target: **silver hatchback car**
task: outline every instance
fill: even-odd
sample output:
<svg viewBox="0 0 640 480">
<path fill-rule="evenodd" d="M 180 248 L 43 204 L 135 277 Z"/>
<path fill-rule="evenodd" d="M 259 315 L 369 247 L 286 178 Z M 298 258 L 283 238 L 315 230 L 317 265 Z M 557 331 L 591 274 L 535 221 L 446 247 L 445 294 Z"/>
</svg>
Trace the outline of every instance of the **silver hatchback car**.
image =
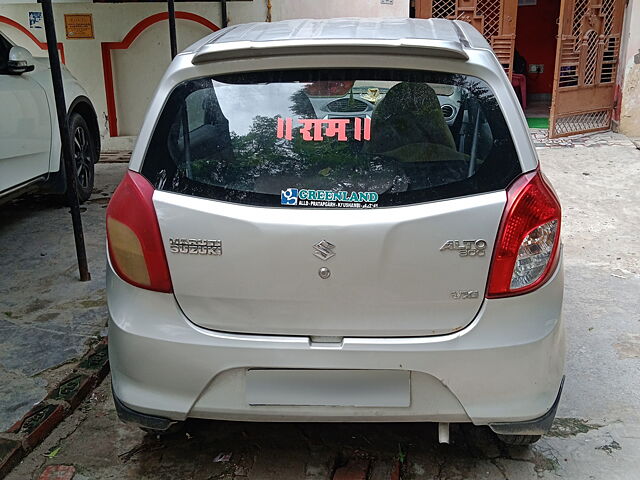
<svg viewBox="0 0 640 480">
<path fill-rule="evenodd" d="M 109 342 L 114 397 L 120 418 L 158 432 L 188 418 L 254 421 L 385 421 L 438 422 L 441 442 L 447 441 L 451 421 L 487 425 L 508 444 L 534 443 L 552 424 L 562 390 L 565 349 L 561 312 L 563 288 L 560 235 L 561 209 L 555 193 L 541 172 L 519 103 L 500 63 L 483 37 L 467 23 L 447 20 L 383 19 L 335 19 L 246 24 L 221 30 L 192 45 L 175 58 L 158 87 L 143 124 L 128 171 L 107 209 Z"/>
</svg>

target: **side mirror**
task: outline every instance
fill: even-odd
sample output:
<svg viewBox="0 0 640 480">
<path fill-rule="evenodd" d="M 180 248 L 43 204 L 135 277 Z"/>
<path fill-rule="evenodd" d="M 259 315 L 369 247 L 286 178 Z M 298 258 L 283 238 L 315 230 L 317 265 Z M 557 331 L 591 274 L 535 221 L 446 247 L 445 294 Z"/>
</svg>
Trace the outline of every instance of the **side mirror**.
<svg viewBox="0 0 640 480">
<path fill-rule="evenodd" d="M 15 46 L 10 49 L 7 67 L 7 73 L 14 75 L 20 75 L 27 72 L 33 71 L 35 67 L 33 57 L 27 49 L 17 46 Z"/>
</svg>

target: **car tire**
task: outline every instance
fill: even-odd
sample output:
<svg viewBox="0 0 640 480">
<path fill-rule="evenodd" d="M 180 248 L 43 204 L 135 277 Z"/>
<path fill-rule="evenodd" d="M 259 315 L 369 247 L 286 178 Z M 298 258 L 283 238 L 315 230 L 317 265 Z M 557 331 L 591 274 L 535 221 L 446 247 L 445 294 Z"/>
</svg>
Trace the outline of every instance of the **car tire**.
<svg viewBox="0 0 640 480">
<path fill-rule="evenodd" d="M 498 439 L 504 443 L 508 445 L 517 446 L 523 446 L 532 444 L 538 441 L 541 437 L 541 435 L 516 435 L 498 434 Z"/>
<path fill-rule="evenodd" d="M 85 120 L 79 113 L 72 113 L 69 118 L 69 128 L 71 139 L 71 144 L 72 156 L 76 165 L 76 176 L 78 196 L 79 203 L 82 203 L 89 199 L 93 190 L 95 175 L 94 165 L 97 161 L 96 154 L 95 141 Z"/>
</svg>

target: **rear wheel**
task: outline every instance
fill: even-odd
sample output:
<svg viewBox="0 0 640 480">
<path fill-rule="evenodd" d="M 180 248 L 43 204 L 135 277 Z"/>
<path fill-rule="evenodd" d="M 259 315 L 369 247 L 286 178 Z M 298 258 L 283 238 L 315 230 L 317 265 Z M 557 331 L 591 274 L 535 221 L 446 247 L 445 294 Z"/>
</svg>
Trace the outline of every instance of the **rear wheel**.
<svg viewBox="0 0 640 480">
<path fill-rule="evenodd" d="M 94 167 L 96 160 L 96 153 L 95 142 L 90 130 L 84 118 L 77 113 L 71 113 L 69 120 L 69 128 L 71 135 L 71 151 L 76 169 L 75 169 L 79 202 L 82 203 L 89 199 L 93 189 L 95 176 Z"/>
<path fill-rule="evenodd" d="M 541 435 L 515 435 L 497 434 L 499 440 L 508 445 L 519 446 L 523 446 L 532 444 L 538 441 L 541 437 Z"/>
</svg>

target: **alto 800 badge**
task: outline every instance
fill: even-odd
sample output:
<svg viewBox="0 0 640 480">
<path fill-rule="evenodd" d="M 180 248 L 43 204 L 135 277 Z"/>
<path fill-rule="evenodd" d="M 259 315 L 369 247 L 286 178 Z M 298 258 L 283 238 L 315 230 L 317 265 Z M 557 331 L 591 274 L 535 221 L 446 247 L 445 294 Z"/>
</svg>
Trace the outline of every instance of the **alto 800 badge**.
<svg viewBox="0 0 640 480">
<path fill-rule="evenodd" d="M 465 240 L 461 241 L 455 240 L 449 240 L 444 243 L 440 249 L 440 251 L 445 251 L 450 250 L 459 252 L 459 257 L 469 257 L 476 256 L 480 257 L 485 256 L 487 244 L 486 240 L 480 239 L 475 240 Z"/>
</svg>

